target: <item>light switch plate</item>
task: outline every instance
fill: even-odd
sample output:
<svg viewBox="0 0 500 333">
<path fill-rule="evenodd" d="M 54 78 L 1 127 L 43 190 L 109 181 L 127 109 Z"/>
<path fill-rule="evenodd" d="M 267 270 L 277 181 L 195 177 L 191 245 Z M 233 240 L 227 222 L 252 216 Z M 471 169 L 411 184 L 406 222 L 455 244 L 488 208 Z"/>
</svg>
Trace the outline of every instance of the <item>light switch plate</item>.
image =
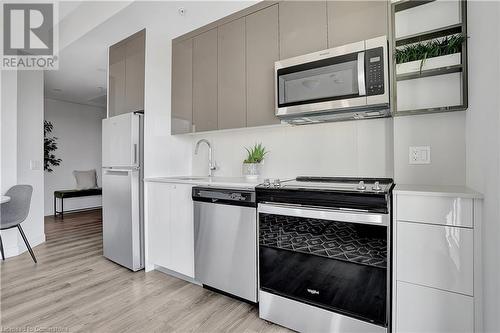
<svg viewBox="0 0 500 333">
<path fill-rule="evenodd" d="M 37 171 L 41 170 L 41 168 L 42 162 L 39 160 L 30 160 L 30 170 Z"/>
<path fill-rule="evenodd" d="M 430 154 L 430 146 L 410 146 L 409 149 L 409 164 L 429 164 L 431 163 Z"/>
</svg>

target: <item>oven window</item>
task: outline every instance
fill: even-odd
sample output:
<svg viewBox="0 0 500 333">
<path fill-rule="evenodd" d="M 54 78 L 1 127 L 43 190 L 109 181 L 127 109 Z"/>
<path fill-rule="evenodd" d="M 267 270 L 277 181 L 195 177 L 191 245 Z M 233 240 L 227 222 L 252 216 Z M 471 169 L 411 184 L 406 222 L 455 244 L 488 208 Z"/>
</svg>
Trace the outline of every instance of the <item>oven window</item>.
<svg viewBox="0 0 500 333">
<path fill-rule="evenodd" d="M 387 227 L 379 226 L 260 213 L 259 218 L 259 246 L 260 288 L 263 290 L 384 326 L 387 326 L 387 287 L 388 283 L 387 260 Z"/>
</svg>

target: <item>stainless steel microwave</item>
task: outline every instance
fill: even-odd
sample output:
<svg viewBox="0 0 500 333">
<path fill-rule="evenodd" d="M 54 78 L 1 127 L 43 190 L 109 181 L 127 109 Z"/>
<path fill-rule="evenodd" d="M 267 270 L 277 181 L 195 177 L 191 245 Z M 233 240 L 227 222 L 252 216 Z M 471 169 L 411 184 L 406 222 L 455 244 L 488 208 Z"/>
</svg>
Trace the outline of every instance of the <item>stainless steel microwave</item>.
<svg viewBox="0 0 500 333">
<path fill-rule="evenodd" d="M 296 124 L 351 119 L 382 117 L 390 115 L 389 104 L 389 93 L 387 36 L 379 37 L 284 60 L 275 63 L 276 92 L 275 90 L 276 115 L 284 121 Z"/>
</svg>

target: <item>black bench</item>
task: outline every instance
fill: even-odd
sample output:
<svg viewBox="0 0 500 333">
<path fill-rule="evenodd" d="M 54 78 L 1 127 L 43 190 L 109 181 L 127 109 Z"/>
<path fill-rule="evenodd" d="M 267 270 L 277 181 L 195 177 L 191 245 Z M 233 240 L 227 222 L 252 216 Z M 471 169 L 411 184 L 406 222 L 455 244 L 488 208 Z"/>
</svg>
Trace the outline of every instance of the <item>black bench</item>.
<svg viewBox="0 0 500 333">
<path fill-rule="evenodd" d="M 54 216 L 55 218 L 59 213 L 61 216 L 63 219 L 64 209 L 64 199 L 68 198 L 72 198 L 89 196 L 102 195 L 102 188 L 95 188 L 91 189 L 84 189 L 80 190 L 76 189 L 72 190 L 64 190 L 54 191 Z M 61 201 L 61 211 L 58 212 L 56 209 L 56 200 L 58 197 Z"/>
</svg>

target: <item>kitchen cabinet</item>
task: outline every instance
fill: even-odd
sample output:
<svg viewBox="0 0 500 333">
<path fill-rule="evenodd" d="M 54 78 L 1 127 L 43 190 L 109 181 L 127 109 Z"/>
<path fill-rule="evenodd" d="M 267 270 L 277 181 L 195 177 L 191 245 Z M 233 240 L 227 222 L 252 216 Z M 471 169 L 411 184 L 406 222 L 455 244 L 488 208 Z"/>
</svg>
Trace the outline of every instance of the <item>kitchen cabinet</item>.
<svg viewBox="0 0 500 333">
<path fill-rule="evenodd" d="M 109 76 L 108 99 L 108 114 L 110 117 L 125 113 L 145 110 L 144 109 L 145 63 L 145 29 L 116 44 L 112 45 L 109 49 Z"/>
<path fill-rule="evenodd" d="M 144 110 L 144 95 L 145 73 L 145 32 L 141 31 L 126 42 L 126 64 L 125 69 L 126 73 L 125 88 L 125 98 L 126 108 L 128 112 L 140 111 Z"/>
<path fill-rule="evenodd" d="M 396 332 L 481 332 L 481 265 L 481 195 L 472 191 L 459 187 L 397 185 L 394 191 L 395 205 L 395 223 L 393 223 L 394 244 L 393 291 L 393 322 Z"/>
<path fill-rule="evenodd" d="M 452 332 L 456 333 L 460 332 L 467 333 L 474 332 L 474 300 L 472 297 L 431 288 L 422 287 L 415 285 L 398 281 L 396 285 L 396 292 L 398 296 L 397 310 L 398 314 L 397 321 L 397 332 L 425 333 L 430 332 Z"/>
<path fill-rule="evenodd" d="M 126 43 L 118 43 L 109 48 L 109 65 L 108 110 L 109 117 L 111 117 L 122 113 L 125 108 L 125 77 L 126 65 L 125 61 L 126 57 Z"/>
<path fill-rule="evenodd" d="M 154 182 L 148 182 L 147 187 L 148 205 L 147 210 L 148 222 L 148 264 L 157 265 L 181 274 L 187 277 L 194 278 L 194 234 L 193 211 L 193 204 L 191 196 L 192 185 L 184 184 L 177 184 Z"/>
<path fill-rule="evenodd" d="M 218 129 L 218 34 L 218 30 L 215 28 L 193 38 L 193 126 L 194 132 L 213 130 Z"/>
<path fill-rule="evenodd" d="M 182 134 L 191 132 L 193 119 L 192 86 L 192 65 L 193 39 L 189 39 L 172 44 L 172 105 L 171 128 L 171 134 Z"/>
<path fill-rule="evenodd" d="M 355 42 L 381 36 L 388 36 L 388 17 L 389 3 L 386 1 L 327 1 L 328 25 L 328 48 L 336 47 Z"/>
<path fill-rule="evenodd" d="M 284 59 L 322 50 L 327 48 L 327 1 L 284 1 L 279 3 L 279 31 L 280 59 Z"/>
<path fill-rule="evenodd" d="M 278 16 L 278 5 L 277 4 L 247 16 L 246 21 L 246 122 L 247 127 L 266 125 L 277 124 L 281 121 L 275 116 L 274 85 L 274 62 L 279 60 L 279 39 Z"/>
<path fill-rule="evenodd" d="M 245 54 L 245 19 L 244 17 L 218 27 L 218 113 L 218 129 L 238 128 L 246 126 L 246 87 Z"/>
</svg>

